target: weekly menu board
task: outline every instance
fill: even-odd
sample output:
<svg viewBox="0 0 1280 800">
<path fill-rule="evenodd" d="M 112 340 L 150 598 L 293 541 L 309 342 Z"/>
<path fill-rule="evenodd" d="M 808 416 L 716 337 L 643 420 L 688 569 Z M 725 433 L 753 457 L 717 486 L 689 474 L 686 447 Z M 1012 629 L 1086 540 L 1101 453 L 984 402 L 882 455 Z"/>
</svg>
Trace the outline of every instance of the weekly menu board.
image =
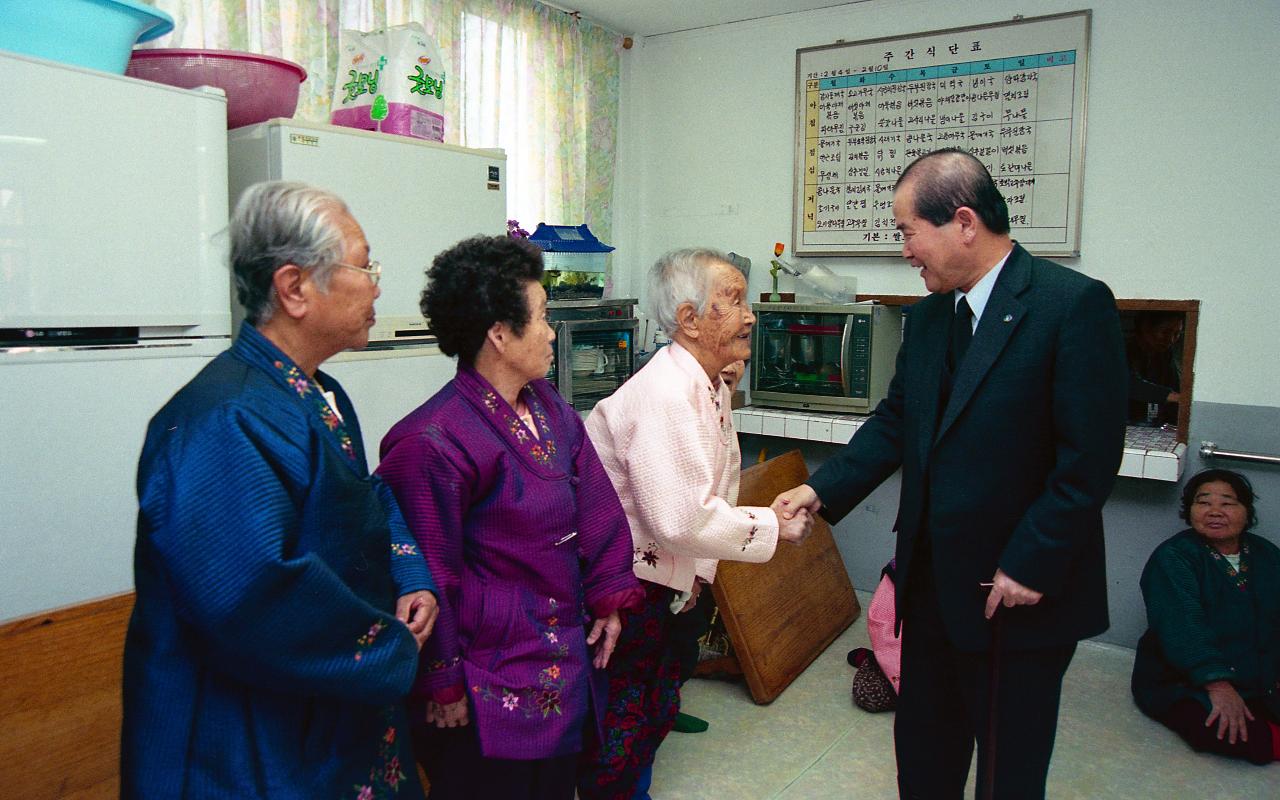
<svg viewBox="0 0 1280 800">
<path fill-rule="evenodd" d="M 899 254 L 902 242 L 892 214 L 893 185 L 904 168 L 917 157 L 943 147 L 957 147 L 971 152 L 987 166 L 1008 203 L 1012 236 L 1034 254 L 1064 256 L 1079 254 L 1088 50 L 1091 10 L 796 50 L 796 139 L 793 250 L 798 256 Z"/>
</svg>

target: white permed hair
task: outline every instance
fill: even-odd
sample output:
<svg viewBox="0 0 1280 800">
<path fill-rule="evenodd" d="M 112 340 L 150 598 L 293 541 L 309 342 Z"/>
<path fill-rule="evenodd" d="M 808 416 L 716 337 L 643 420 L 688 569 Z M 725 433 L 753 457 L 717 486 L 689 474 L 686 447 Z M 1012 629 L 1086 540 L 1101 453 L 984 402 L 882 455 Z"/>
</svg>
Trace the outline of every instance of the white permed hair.
<svg viewBox="0 0 1280 800">
<path fill-rule="evenodd" d="M 670 252 L 661 257 L 649 271 L 647 281 L 647 308 L 650 315 L 657 322 L 668 337 L 673 336 L 678 327 L 677 310 L 685 302 L 692 304 L 697 315 L 704 315 L 713 285 L 713 268 L 717 263 L 732 264 L 723 252 L 708 248 L 687 248 Z"/>
</svg>

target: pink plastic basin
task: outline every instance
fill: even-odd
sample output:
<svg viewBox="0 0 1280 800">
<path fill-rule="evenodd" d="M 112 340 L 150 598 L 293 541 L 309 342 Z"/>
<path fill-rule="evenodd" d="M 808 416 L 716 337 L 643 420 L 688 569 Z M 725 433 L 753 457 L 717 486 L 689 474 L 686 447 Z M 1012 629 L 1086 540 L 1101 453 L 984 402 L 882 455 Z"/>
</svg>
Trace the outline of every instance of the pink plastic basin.
<svg viewBox="0 0 1280 800">
<path fill-rule="evenodd" d="M 126 70 L 126 75 L 182 88 L 192 88 L 203 85 L 214 86 L 224 90 L 227 97 L 227 128 L 233 129 L 279 117 L 291 118 L 296 109 L 300 85 L 308 75 L 300 65 L 283 59 L 248 52 L 195 49 L 157 49 L 135 49 Z"/>
</svg>

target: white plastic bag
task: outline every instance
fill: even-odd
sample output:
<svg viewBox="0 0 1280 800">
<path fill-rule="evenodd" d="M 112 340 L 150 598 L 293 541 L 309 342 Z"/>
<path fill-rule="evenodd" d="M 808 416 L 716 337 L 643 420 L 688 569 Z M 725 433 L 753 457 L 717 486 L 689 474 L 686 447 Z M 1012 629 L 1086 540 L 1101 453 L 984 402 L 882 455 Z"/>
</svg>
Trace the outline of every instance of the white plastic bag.
<svg viewBox="0 0 1280 800">
<path fill-rule="evenodd" d="M 856 278 L 851 276 L 839 276 L 821 264 L 803 264 L 796 267 L 798 273 L 796 287 L 797 301 L 802 297 L 824 303 L 843 304 L 854 303 L 856 299 Z"/>
<path fill-rule="evenodd" d="M 447 87 L 445 63 L 439 49 L 417 22 L 368 32 L 341 30 L 339 34 L 340 58 L 331 106 L 332 124 L 368 130 L 375 130 L 443 142 L 445 129 L 444 96 Z"/>
</svg>

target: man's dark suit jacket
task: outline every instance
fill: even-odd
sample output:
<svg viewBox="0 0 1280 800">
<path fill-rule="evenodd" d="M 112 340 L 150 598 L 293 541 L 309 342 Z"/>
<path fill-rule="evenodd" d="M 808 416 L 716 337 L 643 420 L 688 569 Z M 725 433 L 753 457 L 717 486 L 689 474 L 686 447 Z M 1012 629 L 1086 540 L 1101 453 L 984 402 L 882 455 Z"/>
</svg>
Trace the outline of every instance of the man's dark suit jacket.
<svg viewBox="0 0 1280 800">
<path fill-rule="evenodd" d="M 896 546 L 899 620 L 919 536 L 928 535 L 932 548 L 932 569 L 942 617 L 951 642 L 964 651 L 981 651 L 989 647 L 989 624 L 982 615 L 987 593 L 978 584 L 991 581 L 997 567 L 1019 583 L 1045 594 L 1038 605 L 1001 609 L 1004 647 L 1015 649 L 1067 645 L 1108 628 L 1102 507 L 1114 483 L 1122 455 L 1126 405 L 1126 373 L 1122 336 L 1114 298 L 1105 284 L 1030 254 L 1016 243 L 998 278 L 961 365 L 946 409 L 938 408 L 954 298 L 951 292 L 930 295 L 910 308 L 889 394 L 847 445 L 810 478 L 828 520 L 837 522 L 900 466 L 902 470 Z"/>
</svg>

